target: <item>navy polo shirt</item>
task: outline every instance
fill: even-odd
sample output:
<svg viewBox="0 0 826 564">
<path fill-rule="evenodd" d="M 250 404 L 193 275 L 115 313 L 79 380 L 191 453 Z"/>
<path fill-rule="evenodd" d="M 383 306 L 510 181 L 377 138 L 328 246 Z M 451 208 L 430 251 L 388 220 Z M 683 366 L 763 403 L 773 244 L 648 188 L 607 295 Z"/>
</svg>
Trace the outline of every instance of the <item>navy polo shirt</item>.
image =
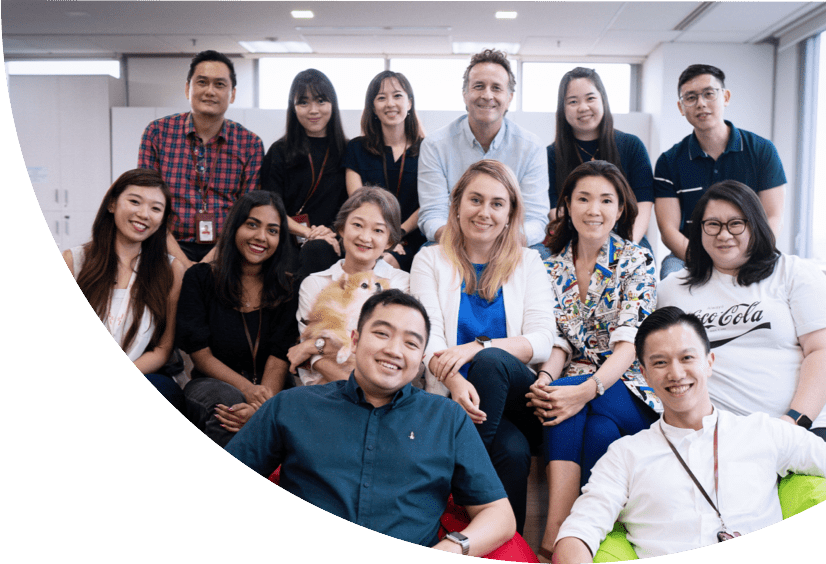
<svg viewBox="0 0 826 564">
<path fill-rule="evenodd" d="M 449 493 L 460 505 L 481 505 L 505 498 L 506 494 L 473 423 L 457 402 L 405 385 L 387 405 L 377 408 L 366 402 L 352 374 L 349 380 L 286 390 L 267 401 L 247 422 L 226 447 L 227 451 L 258 473 L 267 476 L 281 464 L 280 487 L 320 508 L 352 522 L 399 539 L 431 547 L 438 541 L 439 519 L 445 509 Z"/>
<path fill-rule="evenodd" d="M 758 192 L 783 185 L 787 182 L 780 158 L 772 142 L 748 131 L 737 129 L 730 121 L 724 121 L 730 128 L 728 146 L 716 161 L 704 152 L 693 132 L 659 157 L 654 171 L 654 190 L 656 198 L 679 198 L 682 216 L 680 230 L 684 235 L 688 236 L 692 213 L 700 198 L 711 185 L 724 180 L 737 180 Z"/>
<path fill-rule="evenodd" d="M 635 195 L 638 202 L 654 202 L 652 169 L 648 153 L 642 141 L 635 135 L 615 130 L 615 140 L 619 154 L 621 166 L 627 181 Z M 558 199 L 556 181 L 555 143 L 547 146 L 550 208 L 556 208 Z M 598 140 L 588 141 L 577 141 L 582 161 L 589 161 L 598 149 Z M 597 154 L 597 159 L 605 159 Z M 559 187 L 560 192 L 563 187 Z"/>
</svg>

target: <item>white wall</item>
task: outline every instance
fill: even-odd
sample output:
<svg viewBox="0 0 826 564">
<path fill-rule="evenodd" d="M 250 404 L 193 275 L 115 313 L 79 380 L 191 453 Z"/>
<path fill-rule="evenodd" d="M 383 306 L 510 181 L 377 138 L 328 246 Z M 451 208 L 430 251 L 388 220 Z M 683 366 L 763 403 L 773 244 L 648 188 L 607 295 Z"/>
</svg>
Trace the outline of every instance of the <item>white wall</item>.
<svg viewBox="0 0 826 564">
<path fill-rule="evenodd" d="M 797 171 L 798 119 L 799 115 L 800 75 L 798 67 L 798 48 L 790 48 L 778 54 L 776 79 L 776 96 L 774 110 L 774 136 L 773 140 L 782 161 L 787 180 L 783 227 L 777 246 L 782 252 L 794 253 L 794 238 L 798 235 L 794 211 L 798 203 L 797 188 L 796 189 Z"/>
</svg>

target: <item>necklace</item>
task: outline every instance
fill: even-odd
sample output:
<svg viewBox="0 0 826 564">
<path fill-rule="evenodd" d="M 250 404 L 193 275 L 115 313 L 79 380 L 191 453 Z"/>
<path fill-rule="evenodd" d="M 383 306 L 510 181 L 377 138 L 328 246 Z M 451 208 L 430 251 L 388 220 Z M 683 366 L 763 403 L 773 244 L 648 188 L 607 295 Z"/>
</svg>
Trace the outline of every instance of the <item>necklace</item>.
<svg viewBox="0 0 826 564">
<path fill-rule="evenodd" d="M 590 159 L 591 161 L 595 161 L 596 160 L 596 156 L 599 152 L 599 147 L 597 147 L 596 151 L 593 153 L 591 153 L 586 150 L 578 143 L 577 142 L 577 146 L 579 150 L 583 152 L 587 155 L 591 157 Z"/>
</svg>

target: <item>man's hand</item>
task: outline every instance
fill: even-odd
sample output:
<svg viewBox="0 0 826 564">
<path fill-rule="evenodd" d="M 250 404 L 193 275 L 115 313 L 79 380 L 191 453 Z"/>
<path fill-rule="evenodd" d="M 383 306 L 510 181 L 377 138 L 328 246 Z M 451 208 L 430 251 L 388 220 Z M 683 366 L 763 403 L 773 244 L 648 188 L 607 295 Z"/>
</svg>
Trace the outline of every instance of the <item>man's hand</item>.
<svg viewBox="0 0 826 564">
<path fill-rule="evenodd" d="M 460 375 L 455 375 L 444 382 L 450 391 L 452 399 L 461 405 L 463 409 L 467 412 L 471 419 L 476 424 L 480 424 L 486 421 L 486 414 L 479 409 L 480 399 L 477 391 L 473 385 Z"/>
<path fill-rule="evenodd" d="M 216 405 L 215 412 L 215 417 L 222 425 L 226 429 L 232 432 L 238 432 L 242 427 L 257 410 L 247 403 L 240 403 L 229 407 L 222 404 Z"/>
</svg>

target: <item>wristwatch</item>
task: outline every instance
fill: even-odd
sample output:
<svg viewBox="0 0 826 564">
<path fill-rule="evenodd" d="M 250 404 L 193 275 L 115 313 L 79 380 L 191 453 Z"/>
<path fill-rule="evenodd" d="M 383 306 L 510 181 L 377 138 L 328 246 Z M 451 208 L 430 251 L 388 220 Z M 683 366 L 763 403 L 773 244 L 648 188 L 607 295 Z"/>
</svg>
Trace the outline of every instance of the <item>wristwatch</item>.
<svg viewBox="0 0 826 564">
<path fill-rule="evenodd" d="M 315 341 L 315 346 L 317 350 L 319 355 L 323 355 L 323 350 L 326 343 L 325 339 L 320 337 Z"/>
<path fill-rule="evenodd" d="M 462 534 L 458 532 L 448 532 L 444 538 L 449 540 L 461 546 L 463 555 L 468 555 L 470 546 L 468 538 Z"/>
<path fill-rule="evenodd" d="M 605 389 L 599 378 L 595 375 L 592 375 L 588 378 L 594 380 L 596 384 L 597 388 L 597 396 L 601 396 L 605 393 Z"/>
<path fill-rule="evenodd" d="M 800 426 L 806 429 L 810 429 L 812 425 L 812 420 L 806 415 L 796 411 L 790 408 L 786 414 L 786 415 L 792 418 L 798 426 Z"/>
<path fill-rule="evenodd" d="M 490 338 L 486 336 L 479 336 L 475 339 L 475 343 L 476 342 L 483 346 L 484 349 L 489 348 L 492 346 L 492 342 Z"/>
</svg>

